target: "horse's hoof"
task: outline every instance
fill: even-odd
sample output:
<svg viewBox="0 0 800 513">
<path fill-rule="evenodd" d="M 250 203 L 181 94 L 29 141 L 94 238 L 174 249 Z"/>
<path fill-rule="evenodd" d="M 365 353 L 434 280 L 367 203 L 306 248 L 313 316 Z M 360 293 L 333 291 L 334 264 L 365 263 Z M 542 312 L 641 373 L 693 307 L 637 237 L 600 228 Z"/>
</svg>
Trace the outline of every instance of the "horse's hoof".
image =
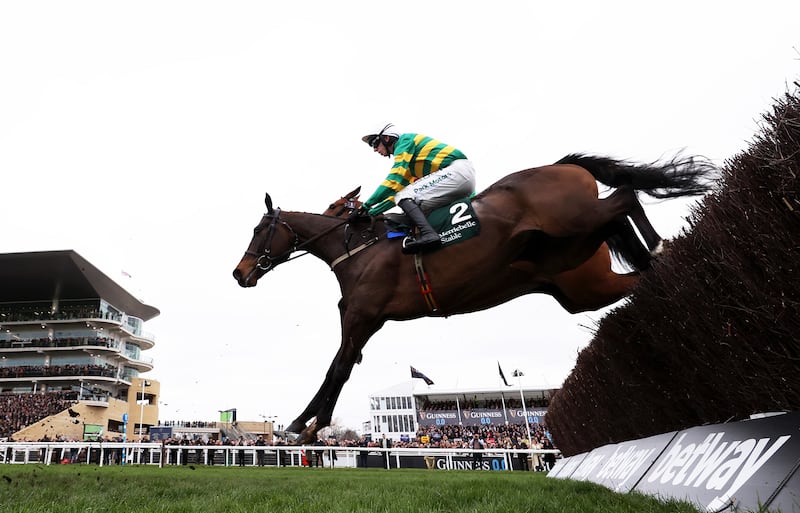
<svg viewBox="0 0 800 513">
<path fill-rule="evenodd" d="M 316 442 L 316 437 L 311 435 L 308 433 L 301 433 L 295 441 L 296 445 L 310 445 Z"/>
</svg>

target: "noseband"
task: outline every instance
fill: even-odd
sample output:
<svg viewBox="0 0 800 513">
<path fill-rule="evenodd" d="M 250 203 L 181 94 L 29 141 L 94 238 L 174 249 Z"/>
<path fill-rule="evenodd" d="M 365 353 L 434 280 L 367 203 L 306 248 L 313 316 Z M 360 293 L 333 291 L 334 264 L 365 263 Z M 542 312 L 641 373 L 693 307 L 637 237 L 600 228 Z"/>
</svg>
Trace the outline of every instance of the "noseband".
<svg viewBox="0 0 800 513">
<path fill-rule="evenodd" d="M 259 245 L 256 251 L 247 250 L 244 254 L 257 258 L 256 265 L 250 274 L 254 273 L 257 269 L 265 272 L 269 271 L 279 264 L 284 262 L 304 255 L 305 253 L 290 258 L 291 254 L 299 250 L 303 250 L 315 241 L 342 226 L 349 223 L 346 219 L 337 224 L 333 225 L 327 229 L 306 240 L 301 243 L 299 236 L 295 231 L 287 222 L 280 220 L 281 208 L 276 208 L 270 212 L 263 215 L 262 222 L 256 227 L 255 232 L 258 233 L 262 228 L 266 219 L 270 220 L 267 233 L 264 238 L 263 243 Z M 278 224 L 282 225 L 293 235 L 294 239 L 289 249 L 275 256 L 271 255 L 271 246 Z"/>
<path fill-rule="evenodd" d="M 245 254 L 257 258 L 256 267 L 265 272 L 270 270 L 280 263 L 288 259 L 289 255 L 298 249 L 299 237 L 289 224 L 284 221 L 280 220 L 281 208 L 277 208 L 271 213 L 264 214 L 264 219 L 270 220 L 266 235 L 256 251 L 246 251 Z M 271 255 L 271 246 L 278 224 L 283 225 L 294 236 L 294 240 L 288 250 L 276 256 Z M 264 224 L 263 220 L 256 229 L 256 234 L 261 230 Z"/>
</svg>

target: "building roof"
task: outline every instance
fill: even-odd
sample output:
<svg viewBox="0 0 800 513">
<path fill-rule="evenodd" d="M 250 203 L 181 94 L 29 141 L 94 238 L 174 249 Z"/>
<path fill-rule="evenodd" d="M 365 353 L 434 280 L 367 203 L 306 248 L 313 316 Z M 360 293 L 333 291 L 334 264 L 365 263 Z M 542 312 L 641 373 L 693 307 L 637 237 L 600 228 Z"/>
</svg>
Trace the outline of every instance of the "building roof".
<svg viewBox="0 0 800 513">
<path fill-rule="evenodd" d="M 462 388 L 441 388 L 437 386 L 427 387 L 423 385 L 417 387 L 413 380 L 406 382 L 402 382 L 377 392 L 369 393 L 370 397 L 374 397 L 409 394 L 433 401 L 453 401 L 457 398 L 461 400 L 476 398 L 480 400 L 491 400 L 498 399 L 502 396 L 506 398 L 518 398 L 520 394 L 520 388 L 515 386 L 505 387 L 472 387 L 466 386 Z M 522 391 L 525 398 L 547 398 L 558 389 L 551 387 L 523 386 Z"/>
<path fill-rule="evenodd" d="M 128 314 L 146 321 L 160 314 L 159 310 L 140 301 L 73 250 L 53 251 L 0 254 L 0 303 L 9 302 L 96 299 L 101 299 Z"/>
<path fill-rule="evenodd" d="M 519 398 L 521 391 L 519 387 L 509 387 L 505 388 L 473 388 L 432 390 L 414 389 L 413 396 L 424 398 L 430 401 L 449 401 L 474 399 L 481 400 L 494 400 L 502 398 Z M 522 395 L 528 399 L 548 399 L 557 389 L 546 387 L 534 387 L 526 386 L 522 388 Z"/>
</svg>

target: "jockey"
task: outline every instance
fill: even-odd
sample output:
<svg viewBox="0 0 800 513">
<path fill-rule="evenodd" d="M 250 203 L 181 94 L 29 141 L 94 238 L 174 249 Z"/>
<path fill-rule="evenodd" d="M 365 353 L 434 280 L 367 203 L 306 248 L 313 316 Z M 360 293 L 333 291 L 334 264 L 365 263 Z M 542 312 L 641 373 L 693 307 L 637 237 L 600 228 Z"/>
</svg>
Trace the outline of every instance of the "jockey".
<svg viewBox="0 0 800 513">
<path fill-rule="evenodd" d="M 385 157 L 393 156 L 394 162 L 388 176 L 362 205 L 369 215 L 378 215 L 397 204 L 420 230 L 419 237 L 406 237 L 403 242 L 403 253 L 417 253 L 440 245 L 440 238 L 428 222 L 425 214 L 473 193 L 475 189 L 475 172 L 472 164 L 460 150 L 424 135 L 413 133 L 402 133 L 390 122 L 381 128 L 362 137 L 363 141 L 372 147 L 374 151 Z"/>
</svg>

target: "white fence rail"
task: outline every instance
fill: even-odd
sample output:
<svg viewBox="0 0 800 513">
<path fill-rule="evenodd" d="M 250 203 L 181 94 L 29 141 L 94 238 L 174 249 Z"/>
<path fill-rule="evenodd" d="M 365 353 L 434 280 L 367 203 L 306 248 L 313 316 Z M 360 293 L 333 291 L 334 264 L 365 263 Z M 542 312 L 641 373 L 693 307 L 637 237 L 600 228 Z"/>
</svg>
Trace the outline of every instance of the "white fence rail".
<svg viewBox="0 0 800 513">
<path fill-rule="evenodd" d="M 446 449 L 355 447 L 307 446 L 226 446 L 164 445 L 157 443 L 82 442 L 0 442 L 0 464 L 53 464 L 72 463 L 106 465 L 130 464 L 159 465 L 199 465 L 293 467 L 303 466 L 397 468 L 419 467 L 433 469 L 533 470 L 539 465 L 543 466 L 544 454 L 560 455 L 558 450 L 472 449 Z M 419 464 L 421 458 L 425 466 Z"/>
</svg>

